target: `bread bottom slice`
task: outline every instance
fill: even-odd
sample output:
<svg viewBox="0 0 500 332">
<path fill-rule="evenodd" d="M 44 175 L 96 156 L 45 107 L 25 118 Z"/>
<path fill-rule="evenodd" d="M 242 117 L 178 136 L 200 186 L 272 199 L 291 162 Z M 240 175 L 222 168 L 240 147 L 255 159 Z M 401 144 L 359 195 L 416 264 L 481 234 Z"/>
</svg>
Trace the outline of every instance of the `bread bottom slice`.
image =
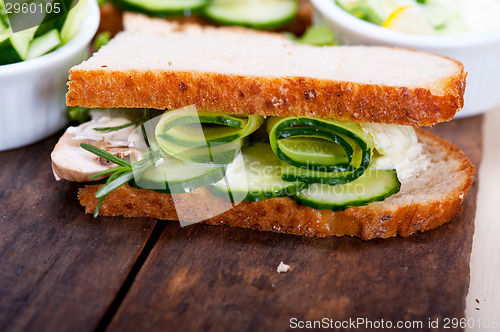
<svg viewBox="0 0 500 332">
<path fill-rule="evenodd" d="M 298 235 L 323 237 L 334 235 L 338 236 L 349 235 L 364 239 L 385 238 L 396 236 L 408 236 L 418 231 L 433 229 L 450 220 L 462 211 L 462 203 L 474 180 L 474 167 L 462 151 L 449 142 L 423 130 L 417 129 L 418 140 L 423 144 L 423 152 L 430 160 L 430 166 L 417 176 L 403 180 L 400 192 L 381 201 L 358 207 L 352 207 L 340 212 L 313 209 L 309 207 L 301 206 L 292 199 L 287 197 L 269 199 L 256 202 L 243 202 L 236 205 L 230 210 L 204 221 L 205 224 L 250 228 L 255 230 L 281 232 Z M 105 198 L 99 213 L 106 216 L 147 217 L 168 220 L 178 220 L 172 196 L 143 189 L 136 189 L 126 185 L 112 192 Z M 184 206 L 193 206 L 193 213 L 210 211 L 225 203 L 223 199 L 212 196 L 208 190 L 201 188 L 187 195 L 180 193 L 176 199 L 176 204 L 185 197 Z M 94 196 L 101 185 L 87 185 L 79 190 L 78 196 L 87 213 L 93 213 L 98 201 Z"/>
</svg>

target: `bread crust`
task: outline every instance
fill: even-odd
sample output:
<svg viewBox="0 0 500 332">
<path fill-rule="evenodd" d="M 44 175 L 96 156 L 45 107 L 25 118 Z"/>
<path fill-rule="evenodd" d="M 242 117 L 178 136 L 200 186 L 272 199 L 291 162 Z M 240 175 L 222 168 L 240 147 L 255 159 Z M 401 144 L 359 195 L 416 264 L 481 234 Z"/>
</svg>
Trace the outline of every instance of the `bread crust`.
<svg viewBox="0 0 500 332">
<path fill-rule="evenodd" d="M 257 230 L 278 232 L 298 235 L 322 237 L 334 235 L 339 236 L 347 235 L 356 236 L 366 240 L 376 238 L 389 238 L 397 235 L 405 237 L 420 231 L 432 229 L 452 219 L 462 211 L 462 203 L 474 180 L 474 167 L 462 151 L 449 142 L 423 130 L 416 130 L 419 139 L 429 151 L 437 155 L 439 160 L 446 163 L 448 172 L 456 175 L 451 187 L 446 189 L 437 197 L 405 199 L 405 182 L 403 182 L 401 192 L 382 201 L 359 207 L 354 207 L 338 212 L 317 209 L 301 206 L 289 197 L 268 199 L 257 202 L 244 202 L 237 205 L 230 210 L 203 222 L 207 224 L 249 228 Z M 126 185 L 109 194 L 105 199 L 100 210 L 100 215 L 113 216 L 122 215 L 128 217 L 150 217 L 158 219 L 177 220 L 177 216 L 171 195 L 158 193 L 143 189 L 136 189 Z M 187 197 L 201 209 L 211 209 L 224 202 L 221 198 L 213 197 L 207 190 L 199 189 Z M 78 196 L 87 213 L 93 213 L 98 202 L 94 195 L 101 185 L 89 185 L 80 189 Z"/>
<path fill-rule="evenodd" d="M 360 122 L 372 122 L 418 126 L 426 126 L 450 120 L 463 105 L 463 97 L 466 75 L 463 71 L 454 77 L 449 78 L 443 95 L 432 94 L 428 89 L 420 88 L 415 89 L 346 82 L 336 82 L 304 77 L 263 77 L 231 75 L 227 74 L 154 70 L 133 70 L 111 71 L 104 68 L 100 70 L 71 70 L 67 102 L 68 106 L 79 106 L 93 108 L 123 107 L 132 108 L 175 109 L 194 104 L 199 109 L 237 114 L 256 114 L 266 116 L 306 116 L 324 118 L 334 118 L 341 121 Z"/>
</svg>

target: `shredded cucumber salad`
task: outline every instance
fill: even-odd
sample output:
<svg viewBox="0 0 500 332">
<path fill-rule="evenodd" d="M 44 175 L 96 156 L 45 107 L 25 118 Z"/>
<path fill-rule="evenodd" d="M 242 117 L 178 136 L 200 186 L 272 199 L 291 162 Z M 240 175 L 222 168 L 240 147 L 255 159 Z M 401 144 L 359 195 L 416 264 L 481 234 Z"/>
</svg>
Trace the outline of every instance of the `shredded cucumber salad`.
<svg viewBox="0 0 500 332">
<path fill-rule="evenodd" d="M 408 33 L 433 35 L 440 34 L 459 34 L 491 31 L 500 28 L 500 0 L 335 0 L 340 7 L 352 14 L 366 21 L 391 29 Z"/>
<path fill-rule="evenodd" d="M 14 18 L 14 16 L 29 15 L 26 11 L 33 10 L 39 10 L 40 7 L 22 7 L 6 6 L 3 0 L 0 0 L 0 65 L 3 65 L 20 62 L 38 57 L 48 53 L 62 46 L 71 40 L 76 34 L 84 17 L 88 14 L 89 9 L 87 0 L 80 0 L 71 10 L 67 11 L 78 0 L 53 1 L 51 6 L 66 14 L 54 16 L 54 12 L 47 12 L 44 17 L 40 25 L 20 31 L 14 33 L 9 18 Z"/>
</svg>

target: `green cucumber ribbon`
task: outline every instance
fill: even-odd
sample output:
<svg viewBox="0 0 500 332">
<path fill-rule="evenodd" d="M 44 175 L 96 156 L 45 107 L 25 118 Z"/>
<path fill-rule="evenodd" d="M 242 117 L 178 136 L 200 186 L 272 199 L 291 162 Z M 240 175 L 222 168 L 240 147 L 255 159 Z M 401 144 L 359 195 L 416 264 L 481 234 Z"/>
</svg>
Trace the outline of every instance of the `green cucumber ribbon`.
<svg viewBox="0 0 500 332">
<path fill-rule="evenodd" d="M 283 172 L 281 177 L 287 181 L 301 181 L 307 183 L 322 183 L 332 185 L 338 185 L 353 181 L 361 176 L 369 166 L 371 158 L 372 146 L 371 141 L 360 126 L 356 124 L 337 121 L 329 119 L 319 119 L 304 117 L 289 117 L 285 118 L 271 118 L 268 122 L 269 137 L 272 150 L 282 161 Z"/>
<path fill-rule="evenodd" d="M 160 148 L 173 157 L 186 161 L 198 163 L 204 163 L 227 164 L 232 162 L 240 150 L 245 138 L 260 127 L 264 121 L 261 116 L 253 115 L 232 115 L 220 112 L 197 111 L 193 109 L 166 111 L 162 116 L 155 130 L 156 139 Z"/>
</svg>

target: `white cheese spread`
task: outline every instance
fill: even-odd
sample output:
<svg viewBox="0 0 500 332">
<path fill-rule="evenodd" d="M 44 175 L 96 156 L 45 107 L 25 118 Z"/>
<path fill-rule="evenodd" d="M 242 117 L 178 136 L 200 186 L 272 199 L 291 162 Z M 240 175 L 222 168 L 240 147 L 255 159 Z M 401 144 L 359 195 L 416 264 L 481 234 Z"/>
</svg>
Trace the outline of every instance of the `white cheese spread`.
<svg viewBox="0 0 500 332">
<path fill-rule="evenodd" d="M 110 143 L 110 146 L 128 146 L 128 138 L 130 134 L 135 128 L 137 126 L 132 126 L 119 130 L 107 132 L 94 130 L 95 128 L 116 127 L 124 125 L 134 121 L 125 111 L 105 109 L 107 110 L 91 110 L 91 121 L 82 124 L 76 127 L 69 127 L 66 132 L 70 134 L 74 135 L 73 139 L 78 140 L 85 140 L 106 142 Z"/>
<path fill-rule="evenodd" d="M 371 166 L 377 169 L 396 169 L 398 176 L 400 180 L 409 178 L 418 175 L 421 171 L 425 171 L 430 164 L 430 160 L 426 155 L 422 153 L 422 144 L 418 143 L 417 137 L 413 127 L 398 125 L 392 125 L 373 123 L 363 123 L 361 125 L 366 134 L 371 138 L 376 151 L 373 156 Z"/>
</svg>

